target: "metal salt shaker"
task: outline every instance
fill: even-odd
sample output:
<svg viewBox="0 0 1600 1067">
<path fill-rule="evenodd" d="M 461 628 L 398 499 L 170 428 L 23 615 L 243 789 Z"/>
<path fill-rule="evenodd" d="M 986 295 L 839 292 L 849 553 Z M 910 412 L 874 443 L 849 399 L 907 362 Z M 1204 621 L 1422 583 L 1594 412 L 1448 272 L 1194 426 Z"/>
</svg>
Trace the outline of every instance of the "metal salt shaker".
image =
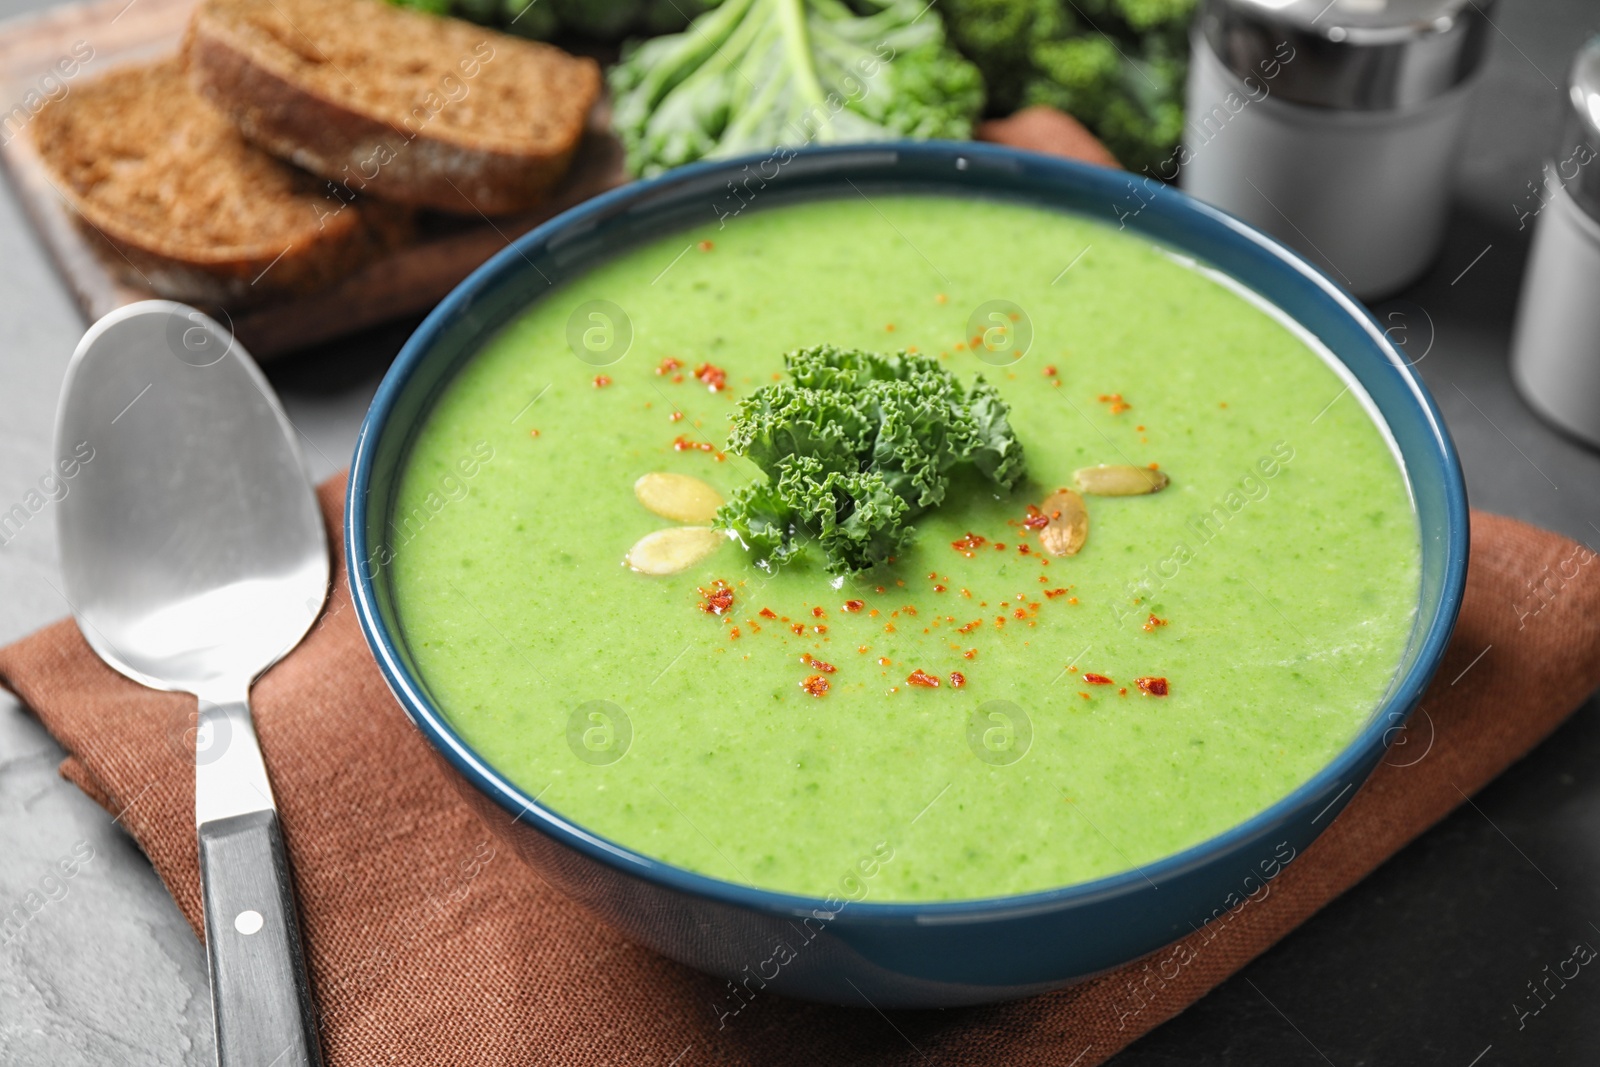
<svg viewBox="0 0 1600 1067">
<path fill-rule="evenodd" d="M 1533 408 L 1555 425 L 1595 445 L 1600 445 L 1600 159 L 1600 36 L 1580 49 L 1571 71 L 1565 129 L 1557 150 L 1545 165 L 1541 187 L 1534 188 L 1517 208 L 1520 225 L 1535 227 L 1512 344 L 1511 368 L 1513 380 Z"/>
<path fill-rule="evenodd" d="M 1294 246 L 1359 297 L 1374 298 L 1402 288 L 1425 271 L 1441 245 L 1468 101 L 1486 54 L 1493 0 L 1203 0 L 1193 31 L 1184 145 L 1158 176 L 1179 179 L 1184 189 Z"/>
</svg>

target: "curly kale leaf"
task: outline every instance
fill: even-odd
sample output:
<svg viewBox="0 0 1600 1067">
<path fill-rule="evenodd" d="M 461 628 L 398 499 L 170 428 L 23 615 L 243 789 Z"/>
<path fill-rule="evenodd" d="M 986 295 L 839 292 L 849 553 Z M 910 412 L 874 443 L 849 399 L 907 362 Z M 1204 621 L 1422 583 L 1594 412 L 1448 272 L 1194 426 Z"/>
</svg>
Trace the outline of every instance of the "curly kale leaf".
<svg viewBox="0 0 1600 1067">
<path fill-rule="evenodd" d="M 978 471 L 989 480 L 1009 488 L 1025 475 L 1026 464 L 1021 444 L 1015 436 L 1009 423 L 1009 409 L 994 387 L 980 378 L 969 393 L 968 407 L 974 421 L 978 442 L 972 449 L 971 458 Z"/>
<path fill-rule="evenodd" d="M 1182 134 L 1184 86 L 1188 54 L 1187 29 L 1197 0 L 936 0 L 955 46 L 978 65 L 989 87 L 989 112 L 1004 115 L 1023 105 L 1046 104 L 1071 113 L 1101 138 L 1117 158 L 1130 169 L 1157 167 L 1171 157 Z"/>
<path fill-rule="evenodd" d="M 1161 35 L 1151 35 L 1143 40 L 1118 47 L 1107 37 L 1078 37 L 1042 44 L 1034 50 L 1037 74 L 1024 89 L 1024 103 L 1056 106 L 1083 119 L 1127 168 L 1170 176 L 1170 161 L 1183 132 L 1183 94 L 1187 68 L 1186 44 L 1174 45 Z"/>
<path fill-rule="evenodd" d="M 629 171 L 645 177 L 699 159 L 811 144 L 918 138 L 966 138 L 983 103 L 982 81 L 977 69 L 946 44 L 941 19 L 917 0 L 876 0 L 870 14 L 859 15 L 841 0 L 722 0 L 721 4 L 697 18 L 685 32 L 654 38 L 629 47 L 609 77 L 614 96 L 613 126 L 626 146 Z"/>
<path fill-rule="evenodd" d="M 934 359 L 910 353 L 883 354 L 820 345 L 785 355 L 788 379 L 760 389 L 743 400 L 733 422 L 727 449 L 755 462 L 767 478 L 737 490 L 717 514 L 716 527 L 734 533 L 763 568 L 777 568 L 797 556 L 808 534 L 823 553 L 828 571 L 841 575 L 868 569 L 907 549 L 915 536 L 908 520 L 944 501 L 952 470 L 965 463 L 1008 490 L 1025 474 L 1024 450 L 1009 426 L 1007 407 L 995 389 L 980 377 L 967 389 Z"/>
</svg>

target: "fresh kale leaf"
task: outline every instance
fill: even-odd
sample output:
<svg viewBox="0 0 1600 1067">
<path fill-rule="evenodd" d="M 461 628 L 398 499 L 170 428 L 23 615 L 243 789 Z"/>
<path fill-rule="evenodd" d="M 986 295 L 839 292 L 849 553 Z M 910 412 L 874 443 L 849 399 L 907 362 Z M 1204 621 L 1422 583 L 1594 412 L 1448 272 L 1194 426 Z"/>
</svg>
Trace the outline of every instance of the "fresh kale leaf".
<svg viewBox="0 0 1600 1067">
<path fill-rule="evenodd" d="M 614 96 L 613 126 L 625 144 L 630 172 L 644 177 L 697 160 L 779 148 L 792 150 L 808 144 L 925 138 L 965 139 L 984 102 L 982 80 L 976 68 L 947 45 L 940 17 L 921 0 L 862 0 L 869 13 L 861 15 L 841 0 L 724 0 L 681 32 L 630 45 L 609 77 Z"/>
<path fill-rule="evenodd" d="M 936 0 L 953 44 L 979 67 L 988 87 L 988 112 L 1002 116 L 1024 105 L 1045 104 L 1071 113 L 1093 131 L 1128 169 L 1160 168 L 1169 161 L 1182 134 L 1189 26 L 1197 0 Z"/>
<path fill-rule="evenodd" d="M 388 0 L 394 4 L 440 15 L 450 15 L 526 37 L 545 40 L 564 35 L 574 35 L 598 41 L 617 41 L 631 34 L 651 35 L 682 30 L 693 16 L 711 8 L 718 0 Z"/>
<path fill-rule="evenodd" d="M 1024 452 L 1009 424 L 1007 404 L 980 375 L 968 389 L 935 359 L 911 353 L 882 354 L 823 345 L 786 354 L 787 380 L 764 387 L 742 400 L 732 424 L 727 450 L 753 461 L 767 478 L 738 489 L 716 515 L 716 527 L 733 533 L 763 568 L 774 569 L 797 557 L 807 534 L 823 552 L 829 572 L 843 574 L 869 569 L 905 550 L 915 537 L 908 520 L 944 501 L 952 471 L 964 463 L 1007 490 L 1025 474 Z"/>
</svg>

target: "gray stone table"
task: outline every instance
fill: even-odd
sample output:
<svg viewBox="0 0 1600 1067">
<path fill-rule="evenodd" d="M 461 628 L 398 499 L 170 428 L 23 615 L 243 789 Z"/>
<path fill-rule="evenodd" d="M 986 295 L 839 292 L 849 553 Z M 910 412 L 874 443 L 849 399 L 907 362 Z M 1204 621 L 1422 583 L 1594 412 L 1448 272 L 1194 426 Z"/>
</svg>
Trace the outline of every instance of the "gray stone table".
<svg viewBox="0 0 1600 1067">
<path fill-rule="evenodd" d="M 1198 1063 L 1349 1066 L 1383 1063 L 1477 1067 L 1600 1064 L 1600 973 L 1581 972 L 1542 1012 L 1519 1022 L 1513 1003 L 1579 940 L 1600 947 L 1600 708 L 1592 701 L 1532 756 L 1214 993 L 1116 1058 L 1119 1067 Z M 0 912 L 38 888 L 59 857 L 93 854 L 18 935 L 0 946 L 0 1065 L 199 1064 L 212 1062 L 208 993 L 201 949 L 140 852 L 108 815 L 55 773 L 62 751 L 14 701 L 0 694 Z M 1433 342 L 1419 365 L 1463 454 L 1472 502 L 1600 546 L 1600 458 L 1536 421 L 1508 383 L 1506 349 L 1528 234 L 1517 230 L 1517 213 L 1559 133 L 1559 85 L 1575 47 L 1600 28 L 1600 5 L 1591 0 L 1507 0 L 1499 7 L 1486 84 L 1477 97 L 1447 245 L 1430 275 L 1380 312 L 1403 311 L 1413 352 Z M 0 194 L 0 511 L 22 497 L 49 468 L 53 414 L 64 367 L 84 325 L 8 191 Z M 412 324 L 400 324 L 278 363 L 270 371 L 319 479 L 343 467 L 375 384 Z M 0 642 L 8 642 L 64 614 L 51 514 L 47 507 L 0 551 Z M 41 5 L 45 0 L 0 0 L 0 17 Z"/>
</svg>

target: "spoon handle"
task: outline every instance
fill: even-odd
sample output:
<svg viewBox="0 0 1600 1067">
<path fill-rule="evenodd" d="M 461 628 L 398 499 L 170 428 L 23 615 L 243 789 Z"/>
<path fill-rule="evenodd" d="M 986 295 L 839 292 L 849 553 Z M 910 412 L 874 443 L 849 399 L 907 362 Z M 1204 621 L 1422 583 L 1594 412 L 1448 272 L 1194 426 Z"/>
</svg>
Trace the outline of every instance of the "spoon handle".
<svg viewBox="0 0 1600 1067">
<path fill-rule="evenodd" d="M 287 861 L 277 814 L 271 808 L 209 821 L 198 826 L 199 861 L 204 899 L 204 918 L 219 1063 L 223 1067 L 321 1067 L 320 1048 Z"/>
</svg>

